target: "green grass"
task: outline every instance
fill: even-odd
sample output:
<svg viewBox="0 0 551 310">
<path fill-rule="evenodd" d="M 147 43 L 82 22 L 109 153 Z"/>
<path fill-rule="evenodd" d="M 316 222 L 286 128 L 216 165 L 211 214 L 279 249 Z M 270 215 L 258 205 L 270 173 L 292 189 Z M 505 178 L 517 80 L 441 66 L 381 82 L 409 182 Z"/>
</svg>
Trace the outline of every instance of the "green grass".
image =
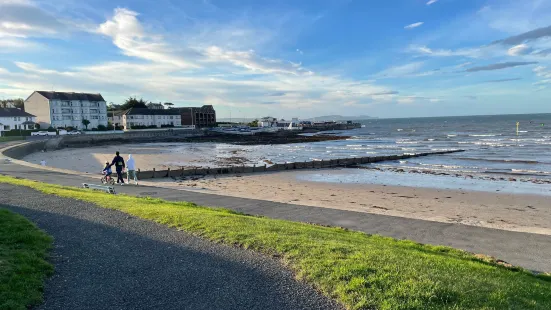
<svg viewBox="0 0 551 310">
<path fill-rule="evenodd" d="M 0 142 L 6 142 L 13 141 L 24 140 L 25 138 L 26 137 L 16 136 L 7 136 L 5 137 L 0 137 Z"/>
<path fill-rule="evenodd" d="M 42 300 L 43 282 L 46 276 L 53 272 L 53 267 L 45 260 L 47 256 L 47 252 L 51 245 L 52 239 L 33 224 L 23 217 L 4 209 L 0 209 L 0 309 L 26 309 L 31 306 L 39 304 Z"/>
<path fill-rule="evenodd" d="M 487 258 L 480 258 L 468 253 L 447 247 L 426 245 L 342 229 L 243 215 L 228 210 L 200 207 L 190 203 L 170 202 L 157 199 L 108 194 L 0 176 L 0 182 L 26 186 L 51 194 L 73 198 L 94 203 L 101 207 L 113 209 L 189 232 L 217 242 L 239 246 L 279 257 L 296 272 L 298 278 L 307 281 L 328 296 L 335 298 L 350 309 L 551 309 L 551 277 L 544 275 L 536 276 L 522 269 L 502 266 Z"/>
</svg>

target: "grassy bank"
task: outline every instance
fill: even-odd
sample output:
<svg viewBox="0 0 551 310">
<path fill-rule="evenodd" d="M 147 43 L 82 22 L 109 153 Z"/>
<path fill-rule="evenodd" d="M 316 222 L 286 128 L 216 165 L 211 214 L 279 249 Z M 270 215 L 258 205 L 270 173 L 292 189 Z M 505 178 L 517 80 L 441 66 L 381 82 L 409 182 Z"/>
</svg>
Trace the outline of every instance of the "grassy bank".
<svg viewBox="0 0 551 310">
<path fill-rule="evenodd" d="M 521 269 L 506 267 L 465 252 L 445 247 L 426 245 L 341 229 L 244 215 L 226 210 L 200 207 L 193 204 L 119 195 L 112 195 L 0 176 L 0 182 L 26 186 L 48 193 L 94 203 L 102 207 L 119 210 L 135 216 L 187 231 L 218 242 L 240 246 L 280 257 L 297 273 L 298 277 L 311 283 L 328 296 L 335 298 L 352 309 L 551 309 L 551 278 L 547 276 L 535 276 Z"/>
<path fill-rule="evenodd" d="M 25 138 L 26 137 L 16 136 L 3 136 L 5 137 L 0 137 L 0 143 L 3 142 L 16 141 L 20 140 L 24 140 Z"/>
<path fill-rule="evenodd" d="M 23 217 L 13 213 L 5 209 L 0 209 L 0 309 L 26 309 L 30 306 L 38 304 L 42 301 L 42 296 L 43 282 L 46 276 L 52 273 L 53 269 L 52 265 L 45 261 L 47 255 L 47 251 L 51 244 L 52 238 L 48 236 L 34 225 Z"/>
</svg>

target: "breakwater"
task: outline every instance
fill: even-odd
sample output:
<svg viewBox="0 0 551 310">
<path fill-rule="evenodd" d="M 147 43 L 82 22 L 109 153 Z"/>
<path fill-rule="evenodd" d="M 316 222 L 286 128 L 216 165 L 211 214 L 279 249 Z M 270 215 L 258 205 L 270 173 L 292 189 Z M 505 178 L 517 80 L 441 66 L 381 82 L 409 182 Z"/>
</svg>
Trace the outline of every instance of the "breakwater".
<svg viewBox="0 0 551 310">
<path fill-rule="evenodd" d="M 173 178 L 189 176 L 202 175 L 244 174 L 262 172 L 274 172 L 290 170 L 305 169 L 315 169 L 345 167 L 355 167 L 362 164 L 376 163 L 378 162 L 399 160 L 434 155 L 441 155 L 460 152 L 465 150 L 452 150 L 447 151 L 423 153 L 385 156 L 361 157 L 315 161 L 295 162 L 280 164 L 257 166 L 248 166 L 242 165 L 242 166 L 194 168 L 169 169 L 157 170 L 156 169 L 145 171 L 138 170 L 138 178 L 141 180 L 155 178 L 164 178 L 169 177 Z"/>
</svg>

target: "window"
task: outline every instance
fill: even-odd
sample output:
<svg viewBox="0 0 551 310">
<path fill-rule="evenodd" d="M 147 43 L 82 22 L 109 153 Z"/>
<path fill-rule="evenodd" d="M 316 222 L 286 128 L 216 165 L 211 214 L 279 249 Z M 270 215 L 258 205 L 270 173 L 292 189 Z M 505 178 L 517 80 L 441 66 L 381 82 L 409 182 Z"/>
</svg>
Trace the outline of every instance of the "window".
<svg viewBox="0 0 551 310">
<path fill-rule="evenodd" d="M 4 129 L 6 130 L 10 130 L 10 125 L 4 125 Z"/>
</svg>

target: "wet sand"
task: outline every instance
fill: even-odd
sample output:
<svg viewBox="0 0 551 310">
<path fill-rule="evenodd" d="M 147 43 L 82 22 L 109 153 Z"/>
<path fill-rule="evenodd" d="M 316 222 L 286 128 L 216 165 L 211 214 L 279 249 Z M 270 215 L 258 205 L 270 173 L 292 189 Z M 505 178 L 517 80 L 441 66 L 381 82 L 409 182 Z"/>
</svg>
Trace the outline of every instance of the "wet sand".
<svg viewBox="0 0 551 310">
<path fill-rule="evenodd" d="M 368 184 L 343 184 L 312 182 L 298 179 L 301 175 L 312 173 L 308 171 L 287 172 L 236 176 L 194 177 L 183 180 L 162 179 L 145 182 L 157 186 L 185 189 L 230 196 L 274 201 L 294 204 L 381 214 L 449 223 L 454 223 L 523 232 L 551 235 L 551 208 L 548 197 L 537 195 L 497 193 L 447 189 L 438 189 Z"/>
</svg>

